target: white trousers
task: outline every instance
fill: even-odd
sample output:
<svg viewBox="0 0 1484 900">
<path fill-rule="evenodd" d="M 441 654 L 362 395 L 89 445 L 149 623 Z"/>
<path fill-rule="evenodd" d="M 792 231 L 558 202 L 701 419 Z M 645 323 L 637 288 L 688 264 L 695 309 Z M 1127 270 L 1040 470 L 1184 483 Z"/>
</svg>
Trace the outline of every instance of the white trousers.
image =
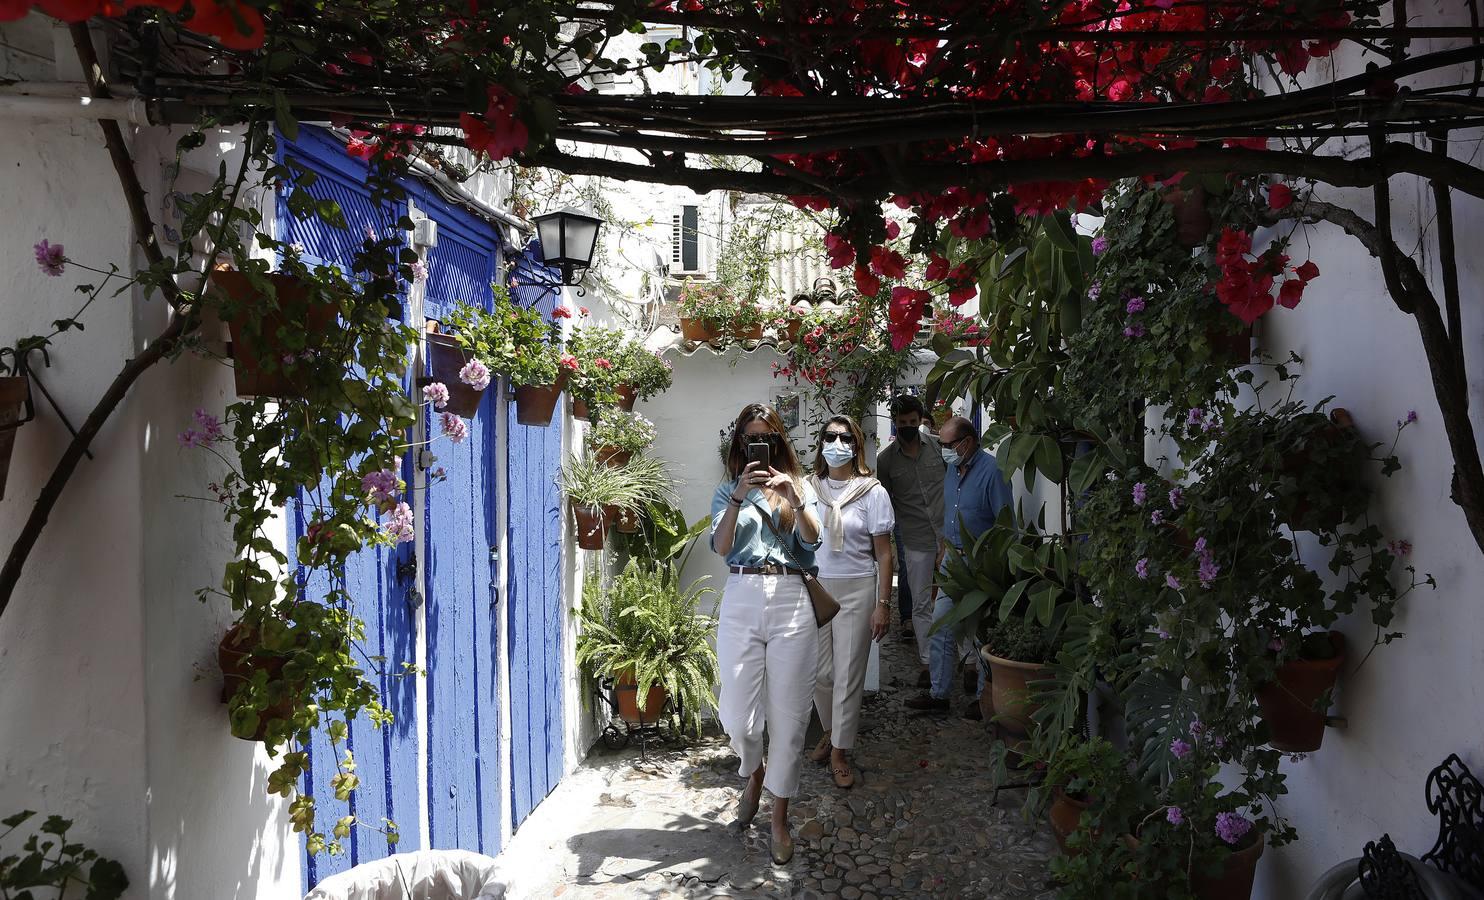
<svg viewBox="0 0 1484 900">
<path fill-rule="evenodd" d="M 831 746 L 844 750 L 853 749 L 858 731 L 862 698 L 871 642 L 871 618 L 876 602 L 877 576 L 871 575 L 852 578 L 820 578 L 821 583 L 840 604 L 840 613 L 818 631 L 819 648 L 814 700 L 823 728 L 829 733 Z"/>
<path fill-rule="evenodd" d="M 775 575 L 731 575 L 726 583 L 720 609 L 717 643 L 721 680 L 719 718 L 740 761 L 739 774 L 747 778 L 763 763 L 765 728 L 771 752 L 764 785 L 774 797 L 788 798 L 796 795 L 818 659 L 818 630 L 802 579 L 796 574 Z"/>
<path fill-rule="evenodd" d="M 921 665 L 928 666 L 930 659 L 930 642 L 929 633 L 933 620 L 934 602 L 932 584 L 936 569 L 937 554 L 936 549 L 918 550 L 904 547 L 905 570 L 902 574 L 907 580 L 912 599 L 913 609 L 912 617 L 914 634 Z"/>
</svg>

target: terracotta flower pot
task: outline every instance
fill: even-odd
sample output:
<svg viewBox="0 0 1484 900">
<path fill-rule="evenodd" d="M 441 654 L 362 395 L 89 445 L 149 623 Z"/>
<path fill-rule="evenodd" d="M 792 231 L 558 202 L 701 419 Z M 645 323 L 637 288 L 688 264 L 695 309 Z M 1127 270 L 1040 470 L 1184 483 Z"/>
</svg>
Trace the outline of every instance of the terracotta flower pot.
<svg viewBox="0 0 1484 900">
<path fill-rule="evenodd" d="M 730 330 L 731 336 L 737 340 L 752 341 L 760 341 L 763 337 L 763 327 L 760 323 L 756 325 L 744 327 L 734 325 Z"/>
<path fill-rule="evenodd" d="M 579 548 L 586 550 L 602 550 L 605 544 L 606 532 L 608 525 L 608 517 L 603 507 L 578 504 L 573 503 L 572 507 L 576 540 Z"/>
<path fill-rule="evenodd" d="M 1232 852 L 1224 859 L 1221 874 L 1213 878 L 1199 873 L 1191 876 L 1191 891 L 1198 900 L 1250 900 L 1254 882 L 1256 865 L 1265 850 L 1265 838 L 1259 831 L 1256 842 L 1242 849 Z M 1131 849 L 1136 850 L 1140 845 L 1140 840 L 1132 835 L 1124 835 L 1124 842 Z"/>
<path fill-rule="evenodd" d="M 617 389 L 618 400 L 617 403 L 617 409 L 625 411 L 632 411 L 637 400 L 637 394 L 634 388 L 627 385 L 620 385 Z"/>
<path fill-rule="evenodd" d="M 989 664 L 992 700 L 997 723 L 1006 730 L 1018 735 L 1028 734 L 1031 724 L 1031 718 L 1040 706 L 1030 700 L 1028 682 L 1042 678 L 1045 670 L 1044 665 L 1014 661 L 995 656 L 986 648 L 981 650 L 981 657 Z"/>
<path fill-rule="evenodd" d="M 655 683 L 648 686 L 644 713 L 639 712 L 637 700 L 637 689 L 632 672 L 620 675 L 615 684 L 615 692 L 620 718 L 631 724 L 652 724 L 657 722 L 668 699 L 668 694 L 662 685 Z"/>
<path fill-rule="evenodd" d="M 1314 660 L 1299 659 L 1278 667 L 1275 681 L 1258 689 L 1256 694 L 1262 716 L 1270 729 L 1270 747 L 1285 752 L 1313 752 L 1321 748 L 1327 713 L 1313 709 L 1315 702 L 1337 683 L 1339 672 L 1345 661 L 1345 643 L 1342 633 L 1331 631 L 1329 637 L 1334 653 L 1333 658 Z"/>
<path fill-rule="evenodd" d="M 572 417 L 577 420 L 584 421 L 590 421 L 590 411 L 588 403 L 584 400 L 573 396 L 572 401 Z"/>
<path fill-rule="evenodd" d="M 1252 357 L 1251 342 L 1253 330 L 1251 325 L 1246 325 L 1239 331 L 1233 332 L 1221 327 L 1213 326 L 1206 331 L 1206 338 L 1216 359 L 1226 362 L 1230 368 L 1248 364 Z"/>
<path fill-rule="evenodd" d="M 1316 509 L 1312 495 L 1301 490 L 1286 504 L 1287 508 L 1278 510 L 1280 516 L 1295 531 L 1308 530 L 1313 531 L 1334 529 L 1343 523 L 1349 513 L 1341 508 Z M 1312 444 L 1326 449 L 1344 439 L 1346 431 L 1355 428 L 1354 419 L 1347 409 L 1337 407 L 1330 412 L 1331 425 L 1315 433 Z M 1294 452 L 1282 461 L 1279 472 L 1284 475 L 1293 476 L 1302 485 L 1305 481 L 1305 475 L 1311 465 L 1311 452 L 1309 446 Z"/>
<path fill-rule="evenodd" d="M 1198 185 L 1188 189 L 1177 187 L 1168 192 L 1163 198 L 1172 207 L 1176 229 L 1176 241 L 1181 247 L 1192 248 L 1203 245 L 1209 236 L 1213 226 L 1212 217 L 1206 206 L 1206 192 L 1202 186 Z"/>
<path fill-rule="evenodd" d="M 257 671 L 266 672 L 270 683 L 280 679 L 288 658 L 283 655 L 253 654 L 260 642 L 258 632 L 240 621 L 228 629 L 218 646 L 218 662 L 224 677 L 221 698 L 222 703 L 229 703 L 242 684 L 251 681 Z M 243 740 L 262 741 L 266 739 L 268 726 L 271 720 L 288 720 L 294 712 L 292 690 L 287 690 L 279 700 L 257 710 L 259 719 L 256 728 L 250 734 L 233 730 L 233 735 Z"/>
<path fill-rule="evenodd" d="M 0 499 L 4 498 L 7 476 L 17 430 L 25 420 L 24 408 L 29 396 L 29 379 L 22 376 L 0 377 Z"/>
<path fill-rule="evenodd" d="M 603 446 L 596 449 L 597 462 L 612 468 L 621 468 L 627 465 L 632 457 L 632 451 L 625 450 L 612 446 Z"/>
<path fill-rule="evenodd" d="M 518 423 L 523 425 L 544 426 L 550 424 L 559 398 L 567 380 L 567 372 L 559 372 L 555 383 L 547 385 L 529 385 L 516 387 L 515 396 Z"/>
<path fill-rule="evenodd" d="M 294 276 L 269 273 L 268 278 L 275 286 L 277 307 L 261 317 L 259 335 L 248 334 L 249 315 L 241 308 L 228 319 L 234 362 L 234 378 L 238 396 L 302 397 L 307 389 L 305 374 L 295 371 L 293 362 L 284 359 L 305 352 L 312 352 L 334 325 L 338 311 L 335 303 L 311 300 L 305 285 Z M 212 283 L 242 308 L 253 305 L 262 299 L 244 273 L 230 270 L 219 270 L 212 275 Z M 283 330 L 302 330 L 307 334 L 306 351 L 290 351 L 283 346 L 278 333 Z"/>
<path fill-rule="evenodd" d="M 1061 787 L 1054 788 L 1053 800 L 1048 811 L 1048 819 L 1052 829 L 1054 838 L 1063 855 L 1074 856 L 1081 852 L 1075 849 L 1069 850 L 1066 839 L 1079 828 L 1081 814 L 1090 806 L 1089 801 L 1069 796 Z"/>
<path fill-rule="evenodd" d="M 682 317 L 681 322 L 683 340 L 705 343 L 717 341 L 723 336 L 717 324 L 711 320 L 686 318 Z"/>
<path fill-rule="evenodd" d="M 429 332 L 426 337 L 430 373 L 429 382 L 442 382 L 448 390 L 449 400 L 443 411 L 451 412 L 463 418 L 471 418 L 477 413 L 485 391 L 476 389 L 459 379 L 459 372 L 473 358 L 453 336 Z"/>
<path fill-rule="evenodd" d="M 640 529 L 640 520 L 637 513 L 612 505 L 608 505 L 603 508 L 608 521 L 614 523 L 615 530 L 621 533 L 630 534 L 637 533 Z"/>
<path fill-rule="evenodd" d="M 782 330 L 782 335 L 785 340 L 791 343 L 797 342 L 804 321 L 800 318 L 789 318 Z"/>
</svg>

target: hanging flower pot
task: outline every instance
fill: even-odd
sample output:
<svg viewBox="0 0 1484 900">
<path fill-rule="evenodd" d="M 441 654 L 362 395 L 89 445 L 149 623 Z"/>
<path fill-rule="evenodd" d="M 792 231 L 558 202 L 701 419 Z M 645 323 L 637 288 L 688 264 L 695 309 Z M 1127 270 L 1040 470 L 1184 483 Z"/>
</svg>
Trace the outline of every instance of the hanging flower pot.
<svg viewBox="0 0 1484 900">
<path fill-rule="evenodd" d="M 1205 336 L 1215 359 L 1224 362 L 1230 367 L 1236 367 L 1248 364 L 1252 357 L 1251 343 L 1254 329 L 1249 323 L 1236 332 L 1220 326 L 1213 326 L 1207 329 Z"/>
<path fill-rule="evenodd" d="M 431 382 L 441 382 L 447 387 L 449 398 L 444 410 L 464 418 L 471 418 L 478 412 L 485 390 L 472 387 L 459 378 L 460 371 L 474 358 L 454 336 L 430 332 L 426 337 Z"/>
<path fill-rule="evenodd" d="M 559 373 L 555 383 L 548 385 L 528 385 L 515 388 L 518 424 L 540 426 L 550 425 L 558 400 L 567 380 L 567 375 L 564 371 Z"/>
<path fill-rule="evenodd" d="M 29 378 L 22 376 L 0 377 L 0 499 L 4 498 L 8 469 L 18 428 L 31 417 L 29 413 Z"/>
<path fill-rule="evenodd" d="M 627 671 L 619 676 L 616 680 L 614 689 L 620 718 L 625 722 L 636 725 L 653 724 L 658 721 L 669 698 L 666 689 L 660 683 L 653 683 L 647 688 L 644 712 L 640 712 L 637 701 L 638 690 L 632 671 Z"/>
<path fill-rule="evenodd" d="M 595 450 L 598 462 L 611 468 L 622 468 L 628 464 L 632 457 L 632 451 L 626 450 L 613 446 L 602 446 Z"/>
<path fill-rule="evenodd" d="M 586 400 L 575 397 L 572 398 L 572 417 L 577 420 L 584 421 L 590 421 L 590 413 L 589 406 Z"/>
<path fill-rule="evenodd" d="M 297 364 L 319 344 L 334 325 L 338 311 L 336 304 L 311 296 L 307 286 L 294 276 L 276 273 L 264 276 L 274 284 L 277 308 L 269 308 L 261 316 L 258 334 L 249 333 L 247 308 L 267 303 L 244 274 L 233 270 L 217 270 L 212 277 L 212 283 L 235 302 L 239 309 L 228 319 L 236 389 L 238 396 L 303 397 L 307 389 L 306 375 Z M 292 350 L 284 344 L 281 333 L 296 331 L 305 334 L 306 348 Z"/>
<path fill-rule="evenodd" d="M 574 516 L 577 543 L 580 548 L 586 550 L 600 550 L 604 548 L 609 516 L 602 506 L 571 503 Z"/>
<path fill-rule="evenodd" d="M 781 330 L 781 337 L 786 341 L 790 343 L 797 343 L 803 324 L 803 319 L 799 317 L 792 317 L 787 319 L 784 326 Z"/>
<path fill-rule="evenodd" d="M 636 511 L 615 506 L 610 509 L 609 520 L 615 522 L 615 528 L 618 532 L 628 534 L 638 533 L 640 529 L 640 519 Z"/>
<path fill-rule="evenodd" d="M 722 337 L 722 333 L 717 322 L 709 319 L 694 319 L 681 317 L 682 336 L 684 340 L 700 343 L 708 343 L 717 341 Z"/>
<path fill-rule="evenodd" d="M 257 652 L 261 641 L 257 629 L 238 621 L 226 633 L 218 645 L 218 662 L 224 677 L 221 698 L 222 703 L 229 703 L 243 683 L 252 681 L 257 671 L 265 672 L 270 685 L 281 682 L 283 670 L 288 660 L 286 655 Z M 265 741 L 270 721 L 290 719 L 294 711 L 294 692 L 290 686 L 284 685 L 280 698 L 266 706 L 258 708 L 256 726 L 249 731 L 243 731 L 233 724 L 232 732 L 234 736 L 244 740 Z"/>
<path fill-rule="evenodd" d="M 1176 241 L 1181 247 L 1192 248 L 1204 245 L 1213 229 L 1213 219 L 1206 205 L 1206 190 L 1198 184 L 1190 188 L 1176 187 L 1164 195 L 1164 199 L 1172 208 L 1176 229 Z"/>
<path fill-rule="evenodd" d="M 1081 816 L 1090 806 L 1090 801 L 1085 798 L 1075 797 L 1066 793 L 1061 787 L 1054 788 L 1053 799 L 1048 811 L 1048 818 L 1056 842 L 1063 855 L 1075 856 L 1081 851 L 1067 848 L 1067 840 L 1079 827 Z"/>
<path fill-rule="evenodd" d="M 618 409 L 626 411 L 633 411 L 637 398 L 637 394 L 634 388 L 627 385 L 621 385 L 617 387 L 618 400 L 617 405 Z"/>
<path fill-rule="evenodd" d="M 1040 705 L 1031 701 L 1028 682 L 1044 678 L 1045 668 L 1042 664 L 1021 662 L 1002 658 L 994 655 L 984 648 L 980 655 L 990 668 L 992 701 L 997 723 L 1006 730 L 1017 735 L 1027 735 L 1031 725 L 1031 718 Z"/>
<path fill-rule="evenodd" d="M 1312 752 L 1321 749 L 1327 714 L 1314 708 L 1315 703 L 1337 683 L 1339 672 L 1345 661 L 1345 642 L 1342 633 L 1331 631 L 1327 634 L 1334 655 L 1324 659 L 1299 659 L 1278 666 L 1275 681 L 1258 689 L 1256 694 L 1262 716 L 1270 733 L 1269 746 L 1284 752 Z"/>
</svg>

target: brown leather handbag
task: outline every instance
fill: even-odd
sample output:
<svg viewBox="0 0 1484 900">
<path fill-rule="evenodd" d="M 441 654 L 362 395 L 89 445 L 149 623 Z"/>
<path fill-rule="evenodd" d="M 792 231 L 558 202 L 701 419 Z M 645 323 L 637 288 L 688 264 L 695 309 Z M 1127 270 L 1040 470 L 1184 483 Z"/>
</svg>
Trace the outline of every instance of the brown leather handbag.
<svg viewBox="0 0 1484 900">
<path fill-rule="evenodd" d="M 754 506 L 758 508 L 763 522 L 778 539 L 785 555 L 793 566 L 788 570 L 800 575 L 803 581 L 812 606 L 817 626 L 822 627 L 830 622 L 840 610 L 840 605 L 820 582 L 813 572 L 801 566 L 789 548 L 788 538 L 782 534 L 774 523 L 771 511 L 752 501 Z"/>
</svg>

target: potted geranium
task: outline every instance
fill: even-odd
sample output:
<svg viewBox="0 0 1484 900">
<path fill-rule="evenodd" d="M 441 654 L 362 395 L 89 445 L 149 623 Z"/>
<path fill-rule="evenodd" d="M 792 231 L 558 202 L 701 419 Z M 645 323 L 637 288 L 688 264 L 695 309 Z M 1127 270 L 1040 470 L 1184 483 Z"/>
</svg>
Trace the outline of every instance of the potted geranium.
<svg viewBox="0 0 1484 900">
<path fill-rule="evenodd" d="M 290 258 L 285 271 L 273 273 L 258 269 L 235 270 L 224 268 L 211 273 L 212 295 L 229 327 L 236 389 L 239 396 L 302 397 L 309 388 L 318 350 L 330 336 L 342 301 L 327 280 L 304 277 L 302 264 Z"/>
<path fill-rule="evenodd" d="M 589 420 L 592 409 L 598 407 L 612 407 L 620 402 L 620 386 L 623 374 L 620 369 L 620 357 L 625 345 L 624 333 L 615 329 L 592 325 L 583 325 L 574 330 L 566 343 L 567 355 L 577 363 L 568 378 L 567 389 L 572 399 L 572 416 L 580 420 Z"/>
<path fill-rule="evenodd" d="M 775 374 L 797 385 L 807 385 L 826 408 L 835 409 L 861 420 L 868 418 L 874 406 L 888 395 L 892 387 L 915 362 L 911 349 L 894 350 L 889 341 L 885 312 L 869 303 L 854 302 L 844 307 L 833 306 L 807 311 L 796 340 L 786 349 L 787 360 L 775 367 Z"/>
<path fill-rule="evenodd" d="M 669 563 L 657 566 L 628 565 L 606 588 L 595 574 L 585 584 L 582 603 L 578 610 L 580 628 L 576 648 L 576 662 L 587 678 L 612 686 L 621 718 L 636 724 L 656 721 L 672 698 L 676 701 L 670 712 L 684 712 L 683 728 L 687 724 L 699 735 L 702 715 L 715 704 L 712 688 L 719 678 L 716 656 L 711 644 L 716 620 L 697 612 L 700 599 L 711 590 L 696 583 L 682 588 L 676 565 Z"/>
<path fill-rule="evenodd" d="M 740 298 L 723 285 L 688 282 L 681 290 L 679 305 L 683 335 L 687 341 L 712 342 L 728 336 L 743 340 L 761 340 L 764 314 L 755 300 Z"/>
<path fill-rule="evenodd" d="M 568 376 L 569 369 L 563 366 L 558 324 L 545 319 L 537 309 L 518 306 L 503 286 L 493 285 L 493 308 L 487 311 L 462 303 L 456 306 L 446 322 L 464 352 L 490 372 L 504 374 L 515 388 L 518 423 L 529 425 L 546 425 L 550 423 L 556 403 Z"/>
<path fill-rule="evenodd" d="M 661 355 L 648 349 L 639 341 L 629 340 L 620 349 L 616 363 L 618 383 L 618 409 L 632 410 L 636 400 L 646 400 L 669 389 L 673 381 L 673 368 L 670 362 Z"/>
<path fill-rule="evenodd" d="M 655 441 L 657 434 L 654 424 L 642 415 L 631 411 L 611 410 L 605 412 L 588 433 L 588 446 L 600 463 L 620 467 L 628 463 L 631 457 L 648 449 Z"/>
<path fill-rule="evenodd" d="M 1256 690 L 1256 698 L 1269 734 L 1269 744 L 1275 749 L 1286 752 L 1312 752 L 1320 749 L 1328 716 L 1320 702 L 1329 698 L 1346 658 L 1344 637 L 1339 631 L 1329 631 L 1295 635 L 1286 639 L 1275 637 L 1269 645 L 1274 668 L 1274 679 Z"/>
<path fill-rule="evenodd" d="M 778 340 L 790 343 L 797 342 L 807 315 L 811 312 L 811 308 L 804 304 L 796 303 L 773 309 L 767 319 L 767 326 L 773 330 Z"/>
</svg>

